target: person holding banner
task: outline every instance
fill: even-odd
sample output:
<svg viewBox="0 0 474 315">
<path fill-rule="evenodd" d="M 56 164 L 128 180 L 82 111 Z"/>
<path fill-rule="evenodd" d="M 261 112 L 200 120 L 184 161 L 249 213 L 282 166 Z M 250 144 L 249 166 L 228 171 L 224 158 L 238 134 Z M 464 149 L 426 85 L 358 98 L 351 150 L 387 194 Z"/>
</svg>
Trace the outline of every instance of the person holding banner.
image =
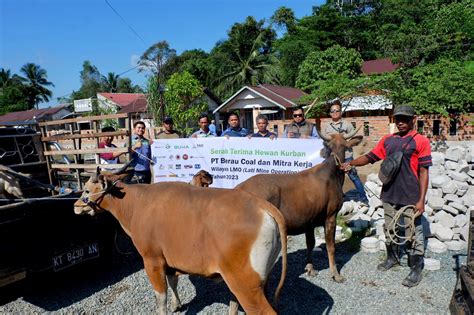
<svg viewBox="0 0 474 315">
<path fill-rule="evenodd" d="M 256 122 L 258 130 L 258 131 L 250 136 L 251 137 L 260 137 L 273 139 L 277 137 L 276 133 L 271 132 L 267 129 L 268 125 L 268 119 L 265 115 L 259 114 L 256 118 Z"/>
<path fill-rule="evenodd" d="M 132 161 L 131 166 L 134 166 L 134 175 L 131 181 L 133 183 L 151 183 L 151 172 L 150 168 L 151 156 L 151 150 L 150 141 L 144 137 L 146 127 L 144 121 L 138 121 L 134 123 L 134 133 L 132 136 Z"/>
<path fill-rule="evenodd" d="M 283 138 L 313 138 L 318 139 L 320 138 L 316 128 L 315 124 L 306 121 L 305 119 L 303 110 L 301 106 L 293 108 L 293 122 L 286 127 L 283 134 Z"/>
<path fill-rule="evenodd" d="M 244 128 L 240 127 L 240 120 L 238 114 L 234 113 L 231 113 L 228 119 L 228 122 L 229 126 L 224 132 L 223 130 L 222 136 L 229 137 L 245 137 L 247 136 L 249 132 Z"/>
<path fill-rule="evenodd" d="M 198 131 L 194 132 L 191 136 L 191 138 L 197 138 L 216 137 L 216 133 L 211 131 L 209 127 L 209 119 L 207 115 L 206 114 L 202 114 L 199 118 L 198 125 L 199 123 L 200 128 Z"/>
</svg>

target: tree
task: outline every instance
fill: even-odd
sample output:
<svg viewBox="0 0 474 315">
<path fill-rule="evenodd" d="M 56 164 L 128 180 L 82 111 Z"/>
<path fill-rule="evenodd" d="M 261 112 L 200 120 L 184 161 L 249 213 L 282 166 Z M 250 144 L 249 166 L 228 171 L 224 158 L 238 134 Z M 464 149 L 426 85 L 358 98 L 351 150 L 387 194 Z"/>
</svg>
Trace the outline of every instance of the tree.
<svg viewBox="0 0 474 315">
<path fill-rule="evenodd" d="M 101 76 L 102 89 L 107 92 L 114 93 L 118 91 L 119 79 L 119 75 L 117 75 L 113 72 L 109 72 L 106 76 Z"/>
<path fill-rule="evenodd" d="M 83 68 L 80 73 L 81 86 L 78 92 L 72 92 L 71 98 L 72 100 L 81 99 L 91 98 L 96 97 L 97 93 L 101 91 L 101 75 L 97 67 L 93 65 L 90 61 L 87 60 L 83 62 Z"/>
<path fill-rule="evenodd" d="M 361 70 L 362 60 L 360 54 L 353 49 L 346 49 L 340 46 L 336 45 L 324 51 L 319 51 L 311 52 L 300 66 L 296 84 L 300 88 L 306 91 L 311 92 L 315 90 L 319 87 L 321 81 L 332 79 L 336 76 L 340 76 L 350 79 L 356 78 L 359 74 Z"/>
<path fill-rule="evenodd" d="M 469 64 L 447 59 L 442 59 L 435 63 L 416 67 L 411 69 L 400 69 L 394 73 L 383 76 L 374 83 L 377 87 L 389 90 L 391 98 L 395 104 L 409 104 L 413 106 L 418 113 L 437 113 L 445 115 L 455 112 L 472 112 L 474 101 L 474 89 L 471 82 L 474 82 L 474 73 L 469 70 Z"/>
<path fill-rule="evenodd" d="M 26 77 L 20 77 L 20 81 L 25 82 L 29 108 L 38 107 L 40 102 L 48 102 L 53 93 L 45 87 L 50 86 L 54 86 L 54 84 L 47 80 L 47 72 L 38 65 L 31 63 L 26 63 L 20 70 Z"/>
<path fill-rule="evenodd" d="M 227 40 L 217 44 L 211 53 L 211 62 L 214 67 L 212 71 L 216 78 L 213 82 L 212 86 L 221 97 L 227 97 L 246 84 L 256 85 L 262 83 L 278 83 L 278 60 L 273 51 L 272 47 L 276 34 L 271 28 L 263 27 L 264 20 L 258 22 L 252 17 L 248 17 L 244 23 L 238 23 L 234 24 L 228 33 L 229 37 Z"/>
<path fill-rule="evenodd" d="M 275 12 L 271 18 L 271 22 L 273 23 L 280 28 L 284 27 L 285 28 L 287 33 L 294 33 L 296 29 L 296 23 L 297 21 L 294 13 L 292 9 L 283 6 L 278 9 Z"/>
<path fill-rule="evenodd" d="M 142 55 L 138 63 L 140 67 L 138 71 L 151 71 L 158 79 L 161 85 L 164 81 L 165 77 L 165 73 L 163 71 L 166 64 L 176 56 L 176 51 L 170 48 L 168 43 L 165 41 L 161 41 L 154 44 L 147 49 Z"/>
<path fill-rule="evenodd" d="M 203 89 L 198 80 L 192 76 L 189 72 L 186 71 L 173 74 L 166 84 L 167 88 L 164 94 L 166 105 L 165 111 L 167 115 L 173 117 L 176 129 L 188 136 L 192 132 L 192 128 L 190 126 L 194 125 L 201 113 L 207 111 L 207 103 L 201 99 L 204 94 Z"/>
</svg>

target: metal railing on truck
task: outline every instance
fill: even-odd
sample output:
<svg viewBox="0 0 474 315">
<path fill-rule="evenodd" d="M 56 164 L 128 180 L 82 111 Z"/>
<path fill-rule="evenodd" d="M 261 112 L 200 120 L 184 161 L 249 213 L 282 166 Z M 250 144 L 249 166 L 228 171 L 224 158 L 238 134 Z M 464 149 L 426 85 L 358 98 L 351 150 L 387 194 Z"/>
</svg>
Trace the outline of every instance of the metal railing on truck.
<svg viewBox="0 0 474 315">
<path fill-rule="evenodd" d="M 115 114 L 95 116 L 90 116 L 43 122 L 38 123 L 41 133 L 41 140 L 43 144 L 43 149 L 47 165 L 50 183 L 53 184 L 59 172 L 73 174 L 77 182 L 77 188 L 82 189 L 85 180 L 93 174 L 97 167 L 112 169 L 120 169 L 125 163 L 115 164 L 101 164 L 100 159 L 100 153 L 128 153 L 131 146 L 131 118 L 129 114 L 124 113 L 122 114 Z M 100 137 L 112 136 L 116 137 L 123 136 L 127 137 L 125 147 L 109 148 L 99 148 Z M 112 119 L 121 119 L 125 118 L 125 128 L 111 132 L 101 132 L 101 121 Z M 92 133 L 81 133 L 80 123 L 90 123 L 92 128 Z M 54 158 L 60 156 L 70 156 L 71 164 L 59 163 Z M 53 147 L 47 144 L 52 141 L 57 142 L 61 144 L 62 150 L 53 150 Z M 87 161 L 84 157 L 88 155 L 94 157 L 92 161 Z M 126 154 L 127 157 L 125 162 L 130 161 L 130 155 Z M 88 147 L 84 147 L 84 142 L 87 140 Z M 52 129 L 56 130 L 56 134 L 51 134 Z"/>
</svg>

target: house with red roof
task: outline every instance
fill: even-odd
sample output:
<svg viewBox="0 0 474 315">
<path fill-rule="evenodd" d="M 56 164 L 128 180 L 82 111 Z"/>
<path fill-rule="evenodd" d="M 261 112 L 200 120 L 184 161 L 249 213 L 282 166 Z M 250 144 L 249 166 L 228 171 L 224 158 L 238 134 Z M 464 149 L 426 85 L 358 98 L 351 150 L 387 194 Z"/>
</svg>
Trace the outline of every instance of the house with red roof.
<svg viewBox="0 0 474 315">
<path fill-rule="evenodd" d="M 241 120 L 241 126 L 253 130 L 255 126 L 255 119 L 258 114 L 265 114 L 270 121 L 284 121 L 291 118 L 291 108 L 298 105 L 298 100 L 307 94 L 301 90 L 296 88 L 284 86 L 265 84 L 260 84 L 256 86 L 244 86 L 238 91 L 213 111 L 216 117 L 216 121 L 225 125 L 227 120 L 228 115 L 232 112 L 238 112 Z M 276 125 L 269 126 L 274 132 L 278 132 L 280 128 Z"/>
</svg>

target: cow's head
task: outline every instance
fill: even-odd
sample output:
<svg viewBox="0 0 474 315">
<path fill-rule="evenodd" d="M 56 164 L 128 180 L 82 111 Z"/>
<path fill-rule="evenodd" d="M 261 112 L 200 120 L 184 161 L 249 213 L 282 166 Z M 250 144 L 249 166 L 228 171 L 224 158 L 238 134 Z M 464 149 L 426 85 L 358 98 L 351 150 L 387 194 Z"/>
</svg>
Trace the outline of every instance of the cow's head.
<svg viewBox="0 0 474 315">
<path fill-rule="evenodd" d="M 362 140 L 364 136 L 356 136 L 357 132 L 361 129 L 359 128 L 350 133 L 346 134 L 333 134 L 329 135 L 325 133 L 322 129 L 319 133 L 321 137 L 325 142 L 325 148 L 327 151 L 324 157 L 328 157 L 331 155 L 340 160 L 339 162 L 344 162 L 345 154 L 346 149 L 358 145 Z"/>
<path fill-rule="evenodd" d="M 86 214 L 93 215 L 106 209 L 102 205 L 104 198 L 107 194 L 113 193 L 116 187 L 115 186 L 117 182 L 122 180 L 128 174 L 122 174 L 118 175 L 109 173 L 105 174 L 101 174 L 98 167 L 97 173 L 88 180 L 85 184 L 83 188 L 83 193 L 79 199 L 74 205 L 74 212 L 77 214 Z"/>
<path fill-rule="evenodd" d="M 213 179 L 211 174 L 208 172 L 204 170 L 201 170 L 193 176 L 193 178 L 190 183 L 191 185 L 199 187 L 208 187 L 213 183 Z"/>
</svg>

